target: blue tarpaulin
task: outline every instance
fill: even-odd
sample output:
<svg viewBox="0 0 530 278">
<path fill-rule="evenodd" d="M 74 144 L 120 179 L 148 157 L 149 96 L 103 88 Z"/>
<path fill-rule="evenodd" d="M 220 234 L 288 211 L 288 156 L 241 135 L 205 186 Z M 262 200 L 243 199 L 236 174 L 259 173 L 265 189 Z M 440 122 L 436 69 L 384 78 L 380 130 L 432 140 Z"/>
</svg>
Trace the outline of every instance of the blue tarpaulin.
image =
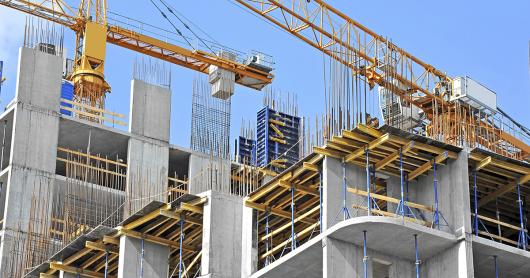
<svg viewBox="0 0 530 278">
<path fill-rule="evenodd" d="M 71 101 L 73 100 L 74 92 L 74 87 L 72 83 L 66 80 L 62 80 L 61 93 L 61 98 L 64 99 Z M 64 109 L 60 109 L 60 113 L 64 115 L 71 116 L 72 112 L 68 110 Z M 67 107 L 72 108 L 73 106 L 72 104 L 64 102 L 61 101 L 60 105 L 62 106 L 60 107 Z"/>
</svg>

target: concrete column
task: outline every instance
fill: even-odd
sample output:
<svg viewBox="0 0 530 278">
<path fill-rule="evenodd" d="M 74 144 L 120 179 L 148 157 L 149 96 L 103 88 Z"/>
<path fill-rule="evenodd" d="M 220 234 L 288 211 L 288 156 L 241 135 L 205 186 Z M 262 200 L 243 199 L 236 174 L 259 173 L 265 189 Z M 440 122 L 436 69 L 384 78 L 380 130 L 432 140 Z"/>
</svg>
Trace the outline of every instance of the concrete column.
<svg viewBox="0 0 530 278">
<path fill-rule="evenodd" d="M 439 220 L 442 225 L 441 230 L 459 235 L 471 232 L 471 211 L 469 185 L 468 160 L 468 156 L 467 152 L 463 151 L 458 154 L 456 161 L 449 159 L 446 165 L 437 165 L 438 190 L 439 210 L 450 227 L 443 226 L 444 220 Z M 410 186 L 410 190 L 414 192 L 416 198 L 410 200 L 425 205 L 434 205 L 433 171 L 431 169 L 428 175 L 418 179 L 416 185 Z M 427 221 L 432 221 L 432 215 L 427 215 Z"/>
<path fill-rule="evenodd" d="M 62 70 L 62 58 L 27 48 L 21 48 L 19 54 L 19 61 L 16 96 L 9 166 L 8 171 L 2 240 L 0 244 L 0 277 L 13 277 L 18 274 L 9 272 L 12 266 L 14 254 L 22 254 L 27 233 L 36 233 L 38 228 L 29 229 L 30 215 L 31 211 L 40 212 L 33 215 L 34 221 L 44 221 L 44 219 L 35 219 L 42 215 L 48 215 L 52 205 L 51 196 L 51 190 L 54 182 L 59 124 L 59 106 Z"/>
<path fill-rule="evenodd" d="M 214 190 L 220 192 L 229 193 L 230 180 L 231 176 L 231 161 L 213 157 L 199 153 L 193 153 L 190 155 L 189 166 L 189 182 L 188 187 L 190 194 L 199 194 L 210 190 Z"/>
<path fill-rule="evenodd" d="M 342 162 L 338 159 L 327 156 L 324 159 L 322 171 L 323 175 L 323 191 L 322 197 L 323 205 L 322 226 L 324 230 L 343 220 L 343 213 L 340 211 L 343 206 L 343 171 Z M 366 189 L 366 174 L 365 169 L 351 164 L 346 164 L 346 183 L 348 187 L 356 188 L 365 191 Z M 362 210 L 352 209 L 352 204 L 366 206 L 366 198 L 364 197 L 347 192 L 346 197 L 346 206 L 350 213 L 351 217 L 366 215 L 366 212 Z"/>
<path fill-rule="evenodd" d="M 456 245 L 426 261 L 422 266 L 423 270 L 422 273 L 426 273 L 427 277 L 474 277 L 472 247 L 472 242 L 470 238 L 471 228 L 471 214 L 469 185 L 468 166 L 468 153 L 463 151 L 458 154 L 457 160 L 448 160 L 446 165 L 438 165 L 437 170 L 438 188 L 439 210 L 441 214 L 449 226 L 444 226 L 446 222 L 440 218 L 441 230 L 443 231 L 455 234 L 460 240 Z M 421 177 L 417 180 L 417 184 L 409 188 L 415 192 L 416 198 L 411 201 L 427 205 L 434 205 L 433 171 L 431 170 L 427 176 Z M 432 213 L 425 216 L 428 221 L 432 221 Z"/>
<path fill-rule="evenodd" d="M 401 189 L 400 178 L 398 177 L 390 177 L 386 179 L 387 191 L 387 196 L 399 199 L 401 198 Z M 387 202 L 387 211 L 390 212 L 395 213 L 398 205 L 393 203 Z"/>
<path fill-rule="evenodd" d="M 130 133 L 139 135 L 166 142 L 169 142 L 170 128 L 171 98 L 171 92 L 169 88 L 154 85 L 138 80 L 131 80 L 131 87 L 130 110 L 130 118 L 129 131 Z"/>
<path fill-rule="evenodd" d="M 202 242 L 201 277 L 226 278 L 241 277 L 242 245 L 241 240 L 236 240 L 242 237 L 242 227 L 243 199 L 240 197 L 213 191 L 208 191 L 200 195 L 209 199 L 203 209 L 203 233 Z"/>
<path fill-rule="evenodd" d="M 242 238 L 241 243 L 242 247 L 241 268 L 241 278 L 245 278 L 250 277 L 253 273 L 257 271 L 258 263 L 258 256 L 257 235 L 258 233 L 256 225 L 256 214 L 252 208 L 246 207 L 243 203 L 242 218 Z"/>
<path fill-rule="evenodd" d="M 323 241 L 323 277 L 326 278 L 345 277 L 364 278 L 364 270 L 363 259 L 364 257 L 363 248 L 343 241 L 327 237 Z M 372 278 L 372 261 L 368 260 L 368 278 Z"/>
<path fill-rule="evenodd" d="M 468 239 L 463 239 L 453 246 L 446 250 L 430 258 L 422 263 L 422 274 L 426 277 L 444 277 L 467 278 L 474 278 L 473 257 L 473 253 L 471 239 L 467 238 Z"/>
<path fill-rule="evenodd" d="M 157 278 L 167 278 L 169 273 L 169 268 L 168 263 L 170 251 L 169 247 L 150 242 L 144 240 L 142 249 L 142 241 L 143 240 L 126 236 L 120 236 L 120 242 L 118 278 L 142 277 Z"/>
<path fill-rule="evenodd" d="M 129 130 L 132 134 L 128 144 L 127 191 L 128 204 L 125 215 L 134 213 L 153 200 L 165 201 L 168 181 L 169 147 L 171 94 L 168 88 L 153 85 L 137 80 L 131 80 L 131 105 Z"/>
<path fill-rule="evenodd" d="M 163 194 L 167 191 L 168 179 L 169 149 L 169 144 L 157 141 L 145 139 L 130 138 L 128 144 L 127 183 L 126 194 L 128 201 L 126 216 L 134 213 L 153 200 L 165 202 L 167 194 Z"/>
</svg>

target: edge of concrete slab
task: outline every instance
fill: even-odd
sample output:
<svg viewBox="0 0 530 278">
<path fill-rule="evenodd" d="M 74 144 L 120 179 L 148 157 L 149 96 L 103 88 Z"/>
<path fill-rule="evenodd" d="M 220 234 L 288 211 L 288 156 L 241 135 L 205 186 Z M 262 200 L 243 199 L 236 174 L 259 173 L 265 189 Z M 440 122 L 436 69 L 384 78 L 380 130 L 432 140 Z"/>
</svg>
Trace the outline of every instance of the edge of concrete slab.
<svg viewBox="0 0 530 278">
<path fill-rule="evenodd" d="M 511 246 L 491 240 L 473 235 L 472 237 L 473 251 L 473 260 L 475 265 L 481 267 L 475 267 L 477 277 L 486 277 L 491 276 L 494 271 L 494 263 L 493 256 L 497 256 L 497 262 L 500 273 L 502 277 L 510 277 L 519 278 L 528 277 L 528 273 L 530 273 L 530 252 Z"/>
<path fill-rule="evenodd" d="M 323 240 L 327 237 L 361 246 L 363 245 L 363 231 L 367 231 L 367 241 L 368 249 L 372 252 L 377 252 L 411 261 L 414 261 L 414 234 L 418 235 L 418 247 L 422 261 L 429 258 L 456 244 L 459 240 L 455 235 L 409 222 L 404 222 L 402 218 L 394 218 L 378 216 L 362 216 L 339 222 L 323 233 L 318 235 L 301 246 L 251 275 L 252 278 L 277 277 L 281 276 L 290 277 L 322 277 L 322 273 L 308 270 L 311 264 L 319 266 L 321 270 L 323 257 L 322 248 L 324 244 Z"/>
</svg>

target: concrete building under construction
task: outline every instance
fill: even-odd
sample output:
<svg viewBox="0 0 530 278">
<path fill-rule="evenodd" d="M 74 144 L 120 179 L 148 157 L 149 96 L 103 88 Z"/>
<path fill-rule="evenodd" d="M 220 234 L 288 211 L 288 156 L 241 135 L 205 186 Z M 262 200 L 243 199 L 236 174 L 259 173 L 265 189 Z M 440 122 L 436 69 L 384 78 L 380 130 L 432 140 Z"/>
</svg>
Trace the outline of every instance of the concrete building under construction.
<svg viewBox="0 0 530 278">
<path fill-rule="evenodd" d="M 326 96 L 326 114 L 313 121 L 299 115 L 295 102 L 265 98 L 263 110 L 257 111 L 256 131 L 242 132 L 237 153 L 230 155 L 230 99 L 236 84 L 261 90 L 273 80 L 272 69 L 262 54 L 253 54 L 245 62 L 226 50 L 213 53 L 184 50 L 105 22 L 107 41 L 139 52 L 208 74 L 208 82 L 197 79 L 193 87 L 191 135 L 190 148 L 170 144 L 170 129 L 177 125 L 170 121 L 172 86 L 166 70 L 141 62 L 136 63 L 130 85 L 130 112 L 128 116 L 106 110 L 104 104 L 107 86 L 94 50 L 87 47 L 73 59 L 73 68 L 69 68 L 59 42 L 28 38 L 19 51 L 15 97 L 0 116 L 1 153 L 0 158 L 0 277 L 153 277 L 271 278 L 280 277 L 361 277 L 365 278 L 440 277 L 528 277 L 530 266 L 527 199 L 530 194 L 530 132 L 497 107 L 495 93 L 468 77 L 449 77 L 382 38 L 374 36 L 374 45 L 381 50 L 372 59 L 367 48 L 356 48 L 340 34 L 332 34 L 325 26 L 325 19 L 302 15 L 303 11 L 326 11 L 328 17 L 371 37 L 374 33 L 322 1 L 303 1 L 303 9 L 273 1 L 235 1 L 270 20 L 277 11 L 298 19 L 299 25 L 286 27 L 296 36 L 310 42 L 302 31 L 309 27 L 334 41 L 309 43 L 330 57 L 330 73 L 337 73 Z M 84 28 L 69 26 L 70 15 L 55 18 L 54 22 L 78 29 L 87 45 L 103 24 L 85 18 Z M 28 9 L 26 1 L 0 1 L 4 5 L 47 19 L 56 15 L 35 4 Z M 408 65 L 425 68 L 424 78 L 438 81 L 429 83 L 399 71 Z M 377 97 L 379 115 L 362 105 L 371 94 Z"/>
</svg>

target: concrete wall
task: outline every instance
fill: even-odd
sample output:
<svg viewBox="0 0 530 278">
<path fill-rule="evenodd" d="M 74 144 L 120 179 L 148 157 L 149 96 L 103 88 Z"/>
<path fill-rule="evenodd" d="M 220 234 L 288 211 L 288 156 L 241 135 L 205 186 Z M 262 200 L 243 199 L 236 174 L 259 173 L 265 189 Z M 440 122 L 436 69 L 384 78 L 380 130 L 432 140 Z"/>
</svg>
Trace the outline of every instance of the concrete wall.
<svg viewBox="0 0 530 278">
<path fill-rule="evenodd" d="M 143 257 L 142 254 L 142 240 L 125 236 L 120 236 L 120 242 L 118 278 L 142 277 L 157 278 L 168 278 L 169 270 L 168 262 L 170 251 L 169 247 L 146 241 L 143 244 Z"/>
<path fill-rule="evenodd" d="M 329 157 L 325 157 L 322 168 L 323 190 L 322 196 L 323 200 L 322 204 L 323 206 L 322 226 L 324 230 L 345 219 L 342 211 L 343 203 L 343 171 L 342 162 L 338 159 Z M 366 191 L 366 170 L 358 166 L 350 164 L 346 164 L 345 168 L 346 172 L 346 183 L 348 187 L 355 188 Z M 367 201 L 365 197 L 360 196 L 347 192 L 346 197 L 346 205 L 351 217 L 366 215 L 366 211 L 362 210 L 352 209 L 352 204 L 366 206 Z"/>
<path fill-rule="evenodd" d="M 328 237 L 323 239 L 323 277 L 353 277 L 364 278 L 364 266 L 363 261 L 364 255 L 363 246 L 359 246 L 339 240 Z M 369 278 L 386 278 L 374 274 L 374 262 L 383 263 L 388 266 L 388 272 L 387 274 L 389 278 L 396 278 L 413 277 L 415 274 L 415 267 L 414 262 L 401 259 L 376 252 L 367 248 L 368 260 L 368 266 L 367 273 Z M 431 277 L 451 277 L 453 276 L 433 276 Z"/>
<path fill-rule="evenodd" d="M 62 67 L 62 58 L 27 48 L 21 48 L 19 54 L 19 60 L 16 97 L 16 105 L 13 126 L 11 150 L 4 215 L 3 232 L 2 241 L 0 245 L 0 271 L 3 277 L 10 277 L 14 274 L 9 271 L 13 254 L 22 253 L 18 248 L 22 248 L 21 244 L 15 245 L 14 240 L 21 242 L 25 237 L 30 219 L 30 212 L 32 205 L 38 207 L 38 211 L 47 211 L 51 210 L 51 202 L 46 202 L 51 190 L 54 180 L 56 160 L 57 139 L 59 126 L 59 107 Z"/>
<path fill-rule="evenodd" d="M 201 197 L 207 197 L 208 200 L 203 209 L 203 229 L 202 246 L 201 269 L 201 277 L 230 278 L 237 277 L 241 277 L 242 245 L 241 241 L 242 229 L 243 199 L 240 197 L 214 191 L 209 191 L 201 194 Z"/>
<path fill-rule="evenodd" d="M 472 246 L 470 239 L 463 239 L 457 243 L 457 244 L 429 259 L 424 261 L 421 266 L 422 270 L 422 277 L 447 277 L 470 278 L 474 277 Z"/>
<path fill-rule="evenodd" d="M 152 200 L 165 201 L 168 182 L 170 118 L 171 96 L 170 90 L 166 88 L 149 84 L 138 80 L 131 80 L 131 105 L 129 130 L 132 134 L 128 144 L 127 166 L 127 185 L 126 189 L 128 200 L 125 215 L 134 213 Z"/>
</svg>

